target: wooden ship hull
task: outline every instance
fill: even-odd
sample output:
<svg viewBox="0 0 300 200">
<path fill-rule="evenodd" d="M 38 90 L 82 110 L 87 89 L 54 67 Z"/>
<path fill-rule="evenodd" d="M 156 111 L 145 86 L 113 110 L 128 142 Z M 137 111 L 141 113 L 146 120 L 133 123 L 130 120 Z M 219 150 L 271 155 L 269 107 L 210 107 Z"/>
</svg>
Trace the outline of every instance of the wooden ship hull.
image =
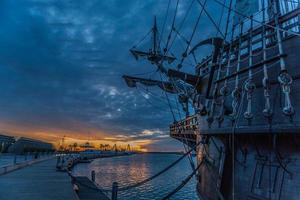
<svg viewBox="0 0 300 200">
<path fill-rule="evenodd" d="M 212 88 L 216 87 L 218 92 L 227 80 L 228 95 L 217 94 L 217 98 L 214 99 L 214 108 L 204 114 L 199 112 L 183 120 L 170 125 L 170 136 L 192 147 L 200 143 L 196 150 L 198 163 L 203 163 L 199 168 L 197 189 L 201 200 L 235 199 L 240 200 L 296 200 L 300 199 L 300 98 L 300 66 L 299 62 L 300 42 L 300 37 L 281 34 L 283 51 L 279 53 L 278 42 L 271 42 L 265 50 L 260 47 L 252 52 L 252 65 L 249 67 L 249 52 L 240 58 L 240 69 L 237 70 L 238 59 L 232 58 L 230 71 L 214 75 Z M 284 113 L 283 110 L 287 105 L 285 93 L 282 92 L 282 84 L 278 81 L 278 77 L 281 73 L 280 58 L 284 59 L 288 74 L 293 78 L 290 87 L 290 101 L 293 111 L 292 113 Z M 249 119 L 245 116 L 248 106 L 247 92 L 243 88 L 248 77 L 249 69 L 252 69 L 254 86 L 251 101 L 251 112 L 253 116 Z M 266 108 L 266 101 L 265 88 L 262 83 L 264 76 L 262 70 L 264 63 L 268 68 L 268 73 L 270 85 L 268 90 L 270 103 L 271 114 L 267 115 L 263 112 Z M 281 25 L 296 18 L 295 23 L 287 29 L 292 29 L 296 28 L 299 33 L 299 8 L 292 12 L 279 18 Z M 234 98 L 231 92 L 235 89 L 237 76 L 239 76 L 238 84 L 241 88 L 237 117 L 233 121 L 232 112 Z M 253 36 L 262 34 L 262 27 L 253 30 Z M 245 33 L 242 37 L 246 42 L 249 33 Z M 249 41 L 245 48 L 249 49 Z M 201 71 L 202 65 L 196 70 Z M 260 37 L 256 42 L 262 42 Z M 264 51 L 267 51 L 264 59 Z M 224 115 L 220 119 L 220 113 Z"/>
<path fill-rule="evenodd" d="M 173 116 L 175 122 L 170 125 L 170 136 L 184 143 L 190 148 L 195 149 L 197 156 L 197 179 L 198 183 L 197 188 L 201 200 L 300 200 L 300 66 L 299 62 L 300 54 L 300 14 L 299 1 L 288 2 L 283 0 L 261 0 L 261 9 L 255 17 L 252 11 L 247 17 L 244 13 L 235 13 L 235 17 L 240 16 L 237 24 L 232 23 L 231 38 L 226 37 L 220 38 L 216 37 L 202 40 L 191 49 L 189 40 L 185 51 L 182 55 L 176 70 L 166 69 L 163 64 L 166 59 L 169 63 L 176 62 L 174 57 L 167 57 L 168 45 L 164 50 L 164 54 L 158 49 L 156 20 L 153 29 L 153 47 L 147 52 L 131 50 L 136 59 L 145 58 L 157 66 L 159 71 L 168 77 L 168 80 L 153 80 L 128 76 L 124 76 L 128 87 L 137 87 L 137 83 L 149 86 L 157 86 L 167 93 L 176 94 L 186 117 L 179 121 Z M 213 48 L 212 54 L 197 64 L 194 75 L 179 71 L 187 55 L 195 54 L 195 50 L 210 44 Z M 252 10 L 245 7 L 259 1 L 249 0 L 236 1 L 245 12 Z M 192 106 L 195 112 L 191 115 L 189 110 Z"/>
</svg>

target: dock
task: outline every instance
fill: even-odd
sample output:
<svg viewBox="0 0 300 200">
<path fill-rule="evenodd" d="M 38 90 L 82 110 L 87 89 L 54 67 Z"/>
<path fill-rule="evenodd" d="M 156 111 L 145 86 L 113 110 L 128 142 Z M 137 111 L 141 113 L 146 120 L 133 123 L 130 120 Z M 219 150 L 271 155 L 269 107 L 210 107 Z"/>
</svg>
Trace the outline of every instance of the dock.
<svg viewBox="0 0 300 200">
<path fill-rule="evenodd" d="M 37 163 L 32 165 L 0 176 L 0 200 L 10 200 L 14 199 L 27 200 L 54 200 L 78 200 L 78 199 L 71 183 L 71 179 L 67 173 L 60 172 L 56 171 L 56 159 L 52 159 Z"/>
<path fill-rule="evenodd" d="M 79 189 L 79 192 L 77 193 L 80 200 L 93 200 L 97 199 L 102 200 L 110 200 L 102 191 L 98 189 L 96 185 L 89 179 L 87 177 L 79 176 L 80 177 L 76 177 L 76 181 L 74 182 L 78 185 Z"/>
</svg>

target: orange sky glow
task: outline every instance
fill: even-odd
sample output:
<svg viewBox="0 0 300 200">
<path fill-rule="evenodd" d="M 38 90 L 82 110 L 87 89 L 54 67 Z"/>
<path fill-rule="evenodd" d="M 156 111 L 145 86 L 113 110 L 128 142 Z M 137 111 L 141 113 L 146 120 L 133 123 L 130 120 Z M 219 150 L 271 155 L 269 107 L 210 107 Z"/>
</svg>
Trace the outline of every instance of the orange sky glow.
<svg viewBox="0 0 300 200">
<path fill-rule="evenodd" d="M 109 134 L 102 132 L 98 130 L 94 130 L 88 129 L 90 130 L 86 132 L 78 131 L 73 131 L 59 130 L 54 128 L 44 129 L 36 127 L 31 126 L 19 125 L 9 122 L 0 122 L 0 133 L 2 134 L 9 135 L 17 137 L 26 137 L 40 140 L 52 143 L 57 149 L 62 143 L 62 138 L 64 138 L 64 145 L 67 146 L 70 144 L 78 143 L 76 144 L 81 145 L 88 142 L 96 148 L 99 148 L 100 144 L 108 144 L 112 146 L 115 144 L 119 147 L 126 148 L 129 143 L 132 149 L 145 152 L 148 151 L 147 146 L 154 141 L 147 139 L 140 139 L 130 140 L 130 137 L 125 136 L 120 134 L 120 135 L 115 134 L 112 136 Z"/>
</svg>

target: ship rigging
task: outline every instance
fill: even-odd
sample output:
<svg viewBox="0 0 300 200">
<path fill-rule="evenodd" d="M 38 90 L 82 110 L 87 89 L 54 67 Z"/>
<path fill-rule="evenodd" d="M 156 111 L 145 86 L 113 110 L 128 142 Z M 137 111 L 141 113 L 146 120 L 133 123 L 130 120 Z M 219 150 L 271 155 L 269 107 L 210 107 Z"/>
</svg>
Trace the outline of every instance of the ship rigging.
<svg viewBox="0 0 300 200">
<path fill-rule="evenodd" d="M 170 12 L 172 1 L 169 0 L 166 14 L 164 18 L 161 33 L 158 28 L 156 18 L 150 32 L 136 45 L 130 50 L 136 59 L 145 59 L 155 66 L 157 74 L 156 79 L 150 78 L 143 78 L 125 75 L 123 77 L 129 87 L 146 86 L 157 86 L 162 89 L 173 117 L 173 122 L 170 126 L 170 136 L 182 142 L 186 151 L 200 143 L 196 150 L 198 165 L 194 164 L 190 156 L 191 165 L 194 170 L 197 165 L 198 192 L 201 199 L 298 199 L 300 193 L 296 190 L 299 185 L 300 171 L 296 168 L 300 166 L 300 152 L 298 147 L 300 143 L 300 120 L 299 107 L 300 73 L 297 61 L 300 49 L 300 29 L 299 25 L 300 13 L 300 2 L 296 0 L 237 0 L 223 1 L 191 0 L 180 23 L 178 11 L 180 5 L 187 2 L 176 1 L 170 27 L 164 44 L 163 38 Z M 203 18 L 209 20 L 216 31 L 215 35 L 211 34 L 204 38 L 199 34 L 199 29 L 203 31 Z M 198 7 L 197 13 L 191 16 L 196 19 L 188 37 L 183 29 L 193 7 Z M 138 50 L 139 45 L 150 35 L 152 44 L 148 51 Z M 219 6 L 219 19 L 208 10 L 211 2 Z M 176 56 L 171 51 L 181 51 L 173 47 L 176 40 L 183 43 L 183 52 Z M 201 60 L 197 58 L 204 53 L 203 46 L 211 46 L 211 54 Z M 189 65 L 195 66 L 195 73 L 181 71 Z M 182 110 L 185 114 L 183 120 L 181 114 Z"/>
</svg>

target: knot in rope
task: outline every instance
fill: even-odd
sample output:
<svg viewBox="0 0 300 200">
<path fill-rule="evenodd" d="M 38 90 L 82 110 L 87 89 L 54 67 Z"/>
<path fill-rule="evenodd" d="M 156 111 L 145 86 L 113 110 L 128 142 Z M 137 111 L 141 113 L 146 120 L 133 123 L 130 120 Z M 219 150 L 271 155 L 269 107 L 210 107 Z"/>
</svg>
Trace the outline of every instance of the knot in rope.
<svg viewBox="0 0 300 200">
<path fill-rule="evenodd" d="M 291 85 L 293 81 L 292 77 L 285 71 L 285 72 L 280 73 L 279 77 L 278 75 L 278 80 L 282 88 L 282 91 L 284 95 L 285 99 L 284 104 L 283 113 L 288 116 L 292 116 L 295 112 L 295 111 L 291 103 L 290 95 L 291 89 Z"/>
<path fill-rule="evenodd" d="M 220 94 L 223 96 L 227 96 L 229 93 L 229 89 L 225 84 L 220 90 Z"/>
<path fill-rule="evenodd" d="M 251 94 L 252 96 L 252 94 L 254 91 L 254 90 L 256 87 L 254 83 L 250 78 L 246 83 L 245 86 L 245 92 L 246 90 L 247 94 Z"/>
</svg>

